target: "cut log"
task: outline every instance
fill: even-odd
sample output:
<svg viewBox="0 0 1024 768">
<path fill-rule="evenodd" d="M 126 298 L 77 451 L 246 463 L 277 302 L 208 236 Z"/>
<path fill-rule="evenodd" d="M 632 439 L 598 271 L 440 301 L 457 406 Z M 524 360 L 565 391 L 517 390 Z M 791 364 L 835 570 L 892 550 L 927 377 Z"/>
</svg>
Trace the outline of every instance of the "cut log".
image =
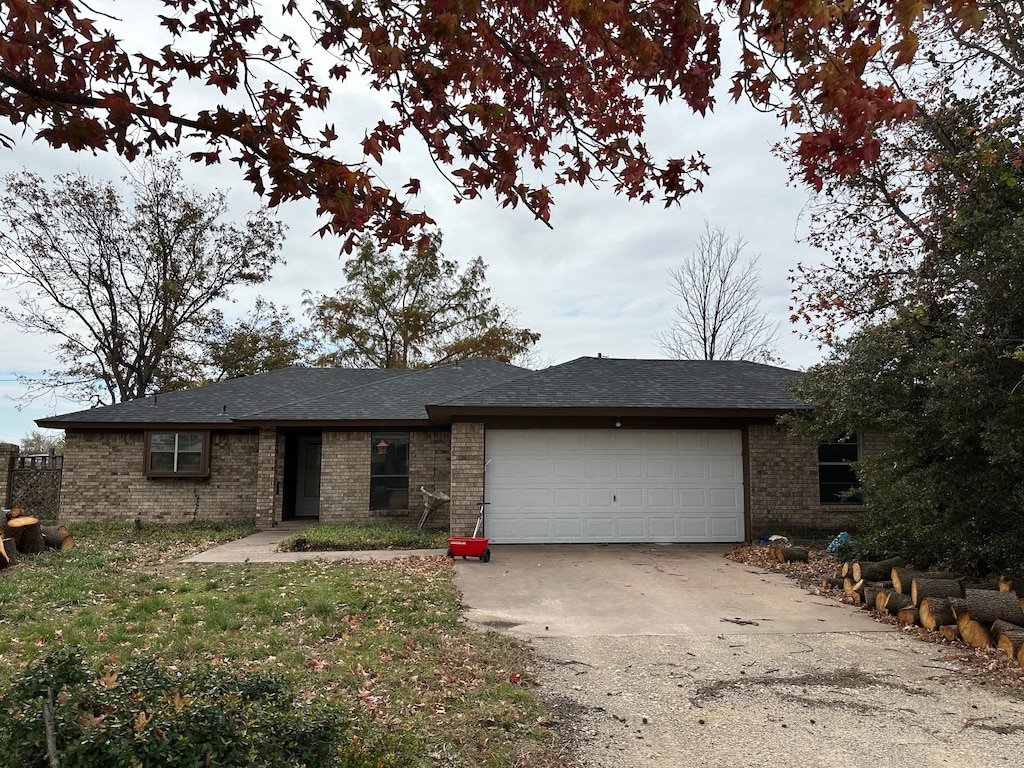
<svg viewBox="0 0 1024 768">
<path fill-rule="evenodd" d="M 987 648 L 992 646 L 992 638 L 988 626 L 971 618 L 970 614 L 966 611 L 962 611 L 957 614 L 957 626 L 961 639 L 970 646 L 977 648 Z"/>
<path fill-rule="evenodd" d="M 909 605 L 897 611 L 897 621 L 905 625 L 912 626 L 919 623 L 919 609 L 915 606 Z"/>
<path fill-rule="evenodd" d="M 895 615 L 902 609 L 911 605 L 910 595 L 893 591 L 889 591 L 885 609 L 889 613 Z"/>
<path fill-rule="evenodd" d="M 949 642 L 955 642 L 960 639 L 958 627 L 954 624 L 950 625 L 941 626 L 938 630 L 943 639 Z"/>
<path fill-rule="evenodd" d="M 845 578 L 846 577 L 852 577 L 852 562 L 847 561 L 842 564 L 841 569 L 841 576 Z"/>
<path fill-rule="evenodd" d="M 887 611 L 887 605 L 889 598 L 892 593 L 891 589 L 880 589 L 876 595 L 875 600 L 875 608 L 880 611 Z"/>
<path fill-rule="evenodd" d="M 921 625 L 928 630 L 937 631 L 941 626 L 955 624 L 955 618 L 950 607 L 950 601 L 948 597 L 933 597 L 922 598 L 918 606 Z"/>
<path fill-rule="evenodd" d="M 1001 620 L 998 620 L 993 623 L 991 630 L 991 634 L 994 639 L 996 647 L 1012 658 L 1017 659 L 1018 653 L 1024 641 L 1024 627 L 1012 624 Z"/>
<path fill-rule="evenodd" d="M 865 562 L 855 561 L 852 565 L 853 577 L 855 580 L 862 579 L 869 582 L 876 581 L 890 580 L 892 567 L 902 567 L 905 561 L 899 557 L 893 557 L 881 561 Z"/>
<path fill-rule="evenodd" d="M 893 567 L 891 571 L 891 578 L 895 591 L 908 594 L 911 592 L 912 582 L 914 578 L 924 578 L 955 579 L 960 578 L 958 574 L 943 572 L 933 572 L 917 571 L 901 567 Z"/>
<path fill-rule="evenodd" d="M 830 590 L 842 587 L 844 581 L 842 577 L 831 576 L 822 576 L 821 583 L 821 587 L 822 591 L 830 591 Z"/>
<path fill-rule="evenodd" d="M 21 515 L 22 513 L 22 509 L 18 505 L 7 510 L 5 514 L 5 520 L 9 521 L 10 520 Z"/>
<path fill-rule="evenodd" d="M 0 537 L 0 569 L 16 566 L 18 562 L 18 551 L 13 539 Z"/>
<path fill-rule="evenodd" d="M 912 603 L 919 606 L 922 599 L 929 597 L 936 597 L 951 598 L 964 596 L 963 588 L 959 581 L 948 579 L 941 579 L 920 577 L 912 579 L 910 592 Z"/>
<path fill-rule="evenodd" d="M 10 520 L 6 524 L 5 529 L 9 537 L 13 539 L 19 553 L 38 554 L 44 550 L 45 546 L 40 524 L 37 518 L 25 515 L 21 515 Z"/>
<path fill-rule="evenodd" d="M 787 546 L 776 546 L 771 548 L 774 551 L 776 559 L 781 563 L 785 563 L 797 561 L 804 562 L 808 562 L 809 552 L 807 547 Z"/>
<path fill-rule="evenodd" d="M 61 532 L 60 528 L 42 527 L 41 530 L 46 548 L 65 551 L 73 549 L 75 545 L 75 538 L 65 530 Z"/>
<path fill-rule="evenodd" d="M 877 597 L 879 593 L 887 590 L 878 583 L 872 583 L 870 584 L 865 584 L 863 590 L 864 600 L 864 604 L 872 608 L 877 608 Z"/>
<path fill-rule="evenodd" d="M 964 596 L 968 612 L 973 620 L 986 624 L 990 624 L 999 619 L 1014 624 L 1024 626 L 1024 613 L 1015 593 L 990 590 L 982 590 L 966 589 Z"/>
<path fill-rule="evenodd" d="M 849 577 L 844 579 L 843 590 L 846 596 L 854 599 L 857 604 L 863 601 L 863 590 L 864 584 L 863 580 L 857 581 L 856 582 Z"/>
<path fill-rule="evenodd" d="M 999 579 L 999 585 L 998 587 L 999 591 L 1007 592 L 1016 591 L 1018 586 L 1024 584 L 1020 578 L 1003 575 Z"/>
</svg>

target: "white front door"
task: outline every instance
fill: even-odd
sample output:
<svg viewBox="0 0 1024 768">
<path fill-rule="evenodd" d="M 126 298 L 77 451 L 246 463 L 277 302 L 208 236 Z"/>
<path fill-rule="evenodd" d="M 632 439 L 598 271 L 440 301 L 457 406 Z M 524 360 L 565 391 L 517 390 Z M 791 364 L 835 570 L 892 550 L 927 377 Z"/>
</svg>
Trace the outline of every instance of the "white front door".
<svg viewBox="0 0 1024 768">
<path fill-rule="evenodd" d="M 740 430 L 628 430 L 541 429 L 535 430 L 486 430 L 485 499 L 487 503 L 485 532 L 496 543 L 675 542 L 735 542 L 744 540 L 742 436 Z"/>
</svg>

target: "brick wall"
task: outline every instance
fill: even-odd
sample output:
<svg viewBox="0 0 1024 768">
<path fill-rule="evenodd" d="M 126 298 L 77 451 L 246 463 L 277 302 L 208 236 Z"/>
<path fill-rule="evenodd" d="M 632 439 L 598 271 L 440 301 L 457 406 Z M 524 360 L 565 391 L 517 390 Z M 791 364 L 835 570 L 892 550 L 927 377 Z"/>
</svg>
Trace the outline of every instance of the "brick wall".
<svg viewBox="0 0 1024 768">
<path fill-rule="evenodd" d="M 484 428 L 482 423 L 453 423 L 451 435 L 451 500 L 450 528 L 452 536 L 467 536 L 472 534 L 481 502 L 484 496 L 484 473 L 485 451 Z"/>
<path fill-rule="evenodd" d="M 369 474 L 370 470 L 370 432 L 330 431 L 324 430 L 322 437 L 322 451 L 320 497 L 320 521 L 325 522 L 370 522 L 369 504 L 370 492 Z M 381 520 L 376 515 L 373 520 Z"/>
<path fill-rule="evenodd" d="M 423 486 L 430 491 L 440 491 L 450 495 L 451 485 L 451 433 L 447 430 L 412 432 L 410 436 L 409 498 L 410 502 L 409 519 L 418 523 L 423 511 L 423 496 L 419 489 Z M 430 527 L 445 527 L 449 526 L 450 504 L 444 504 L 430 513 L 426 525 Z"/>
<path fill-rule="evenodd" d="M 855 527 L 859 508 L 855 505 L 822 505 L 819 500 L 817 447 L 794 439 L 781 427 L 773 425 L 753 425 L 748 428 L 749 480 L 751 535 L 755 540 L 761 536 L 775 534 L 795 536 L 817 533 L 834 533 Z M 866 438 L 863 443 L 865 454 L 876 449 L 877 439 Z"/>
<path fill-rule="evenodd" d="M 145 436 L 143 432 L 93 432 L 69 430 L 66 434 L 65 455 L 59 515 L 61 521 L 129 522 L 138 518 L 148 522 L 180 523 L 193 520 L 212 521 L 251 522 L 256 508 L 257 469 L 259 440 L 257 433 L 215 432 L 211 434 L 211 475 L 207 478 L 146 478 L 144 471 Z"/>
<path fill-rule="evenodd" d="M 257 530 L 266 530 L 272 527 L 280 518 L 279 498 L 277 482 L 283 475 L 278 473 L 278 441 L 275 429 L 261 428 L 258 435 L 254 495 L 254 513 Z"/>
</svg>

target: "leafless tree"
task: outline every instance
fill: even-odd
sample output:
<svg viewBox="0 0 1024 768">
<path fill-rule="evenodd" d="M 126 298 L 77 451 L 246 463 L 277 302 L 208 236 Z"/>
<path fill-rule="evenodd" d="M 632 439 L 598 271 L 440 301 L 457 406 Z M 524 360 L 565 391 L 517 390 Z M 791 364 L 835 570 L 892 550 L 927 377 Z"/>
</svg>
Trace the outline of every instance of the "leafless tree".
<svg viewBox="0 0 1024 768">
<path fill-rule="evenodd" d="M 669 290 L 681 300 L 674 309 L 674 318 L 668 328 L 656 334 L 655 340 L 668 356 L 681 359 L 717 359 L 775 361 L 780 326 L 761 307 L 759 294 L 761 274 L 757 266 L 758 258 L 742 259 L 747 242 L 740 236 L 730 239 L 722 229 L 712 229 L 707 223 L 691 257 L 669 272 Z"/>
<path fill-rule="evenodd" d="M 0 196 L 0 277 L 18 290 L 18 304 L 0 308 L 0 315 L 20 331 L 41 334 L 55 341 L 56 367 L 34 377 L 21 377 L 29 387 L 27 398 L 58 390 L 69 399 L 106 404 L 148 395 L 175 377 L 173 369 L 200 356 L 195 347 L 208 335 L 216 303 L 227 300 L 231 287 L 264 282 L 278 258 L 284 227 L 261 209 L 240 225 L 221 221 L 228 208 L 224 192 L 201 195 L 183 184 L 176 157 L 135 164 L 127 181 L 134 200 L 127 206 L 114 184 L 71 174 L 56 177 L 51 189 L 45 180 L 29 172 L 7 175 Z"/>
</svg>

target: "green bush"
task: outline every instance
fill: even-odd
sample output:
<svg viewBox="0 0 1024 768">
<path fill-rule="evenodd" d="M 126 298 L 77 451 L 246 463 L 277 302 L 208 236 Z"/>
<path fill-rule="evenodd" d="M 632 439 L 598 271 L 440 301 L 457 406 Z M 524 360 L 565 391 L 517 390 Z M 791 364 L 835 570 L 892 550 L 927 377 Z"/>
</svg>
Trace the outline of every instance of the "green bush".
<svg viewBox="0 0 1024 768">
<path fill-rule="evenodd" d="M 224 768 L 256 766 L 379 768 L 392 764 L 390 759 L 345 738 L 346 714 L 338 704 L 306 700 L 290 688 L 278 675 L 259 673 L 244 674 L 212 668 L 185 671 L 165 668 L 152 661 L 141 661 L 117 670 L 110 668 L 99 674 L 90 674 L 76 649 L 67 649 L 48 655 L 22 673 L 0 698 L 0 751 L 13 766 L 46 768 L 47 762 L 43 702 L 50 700 L 61 768 L 132 768 L 136 766 L 216 766 Z"/>
</svg>

